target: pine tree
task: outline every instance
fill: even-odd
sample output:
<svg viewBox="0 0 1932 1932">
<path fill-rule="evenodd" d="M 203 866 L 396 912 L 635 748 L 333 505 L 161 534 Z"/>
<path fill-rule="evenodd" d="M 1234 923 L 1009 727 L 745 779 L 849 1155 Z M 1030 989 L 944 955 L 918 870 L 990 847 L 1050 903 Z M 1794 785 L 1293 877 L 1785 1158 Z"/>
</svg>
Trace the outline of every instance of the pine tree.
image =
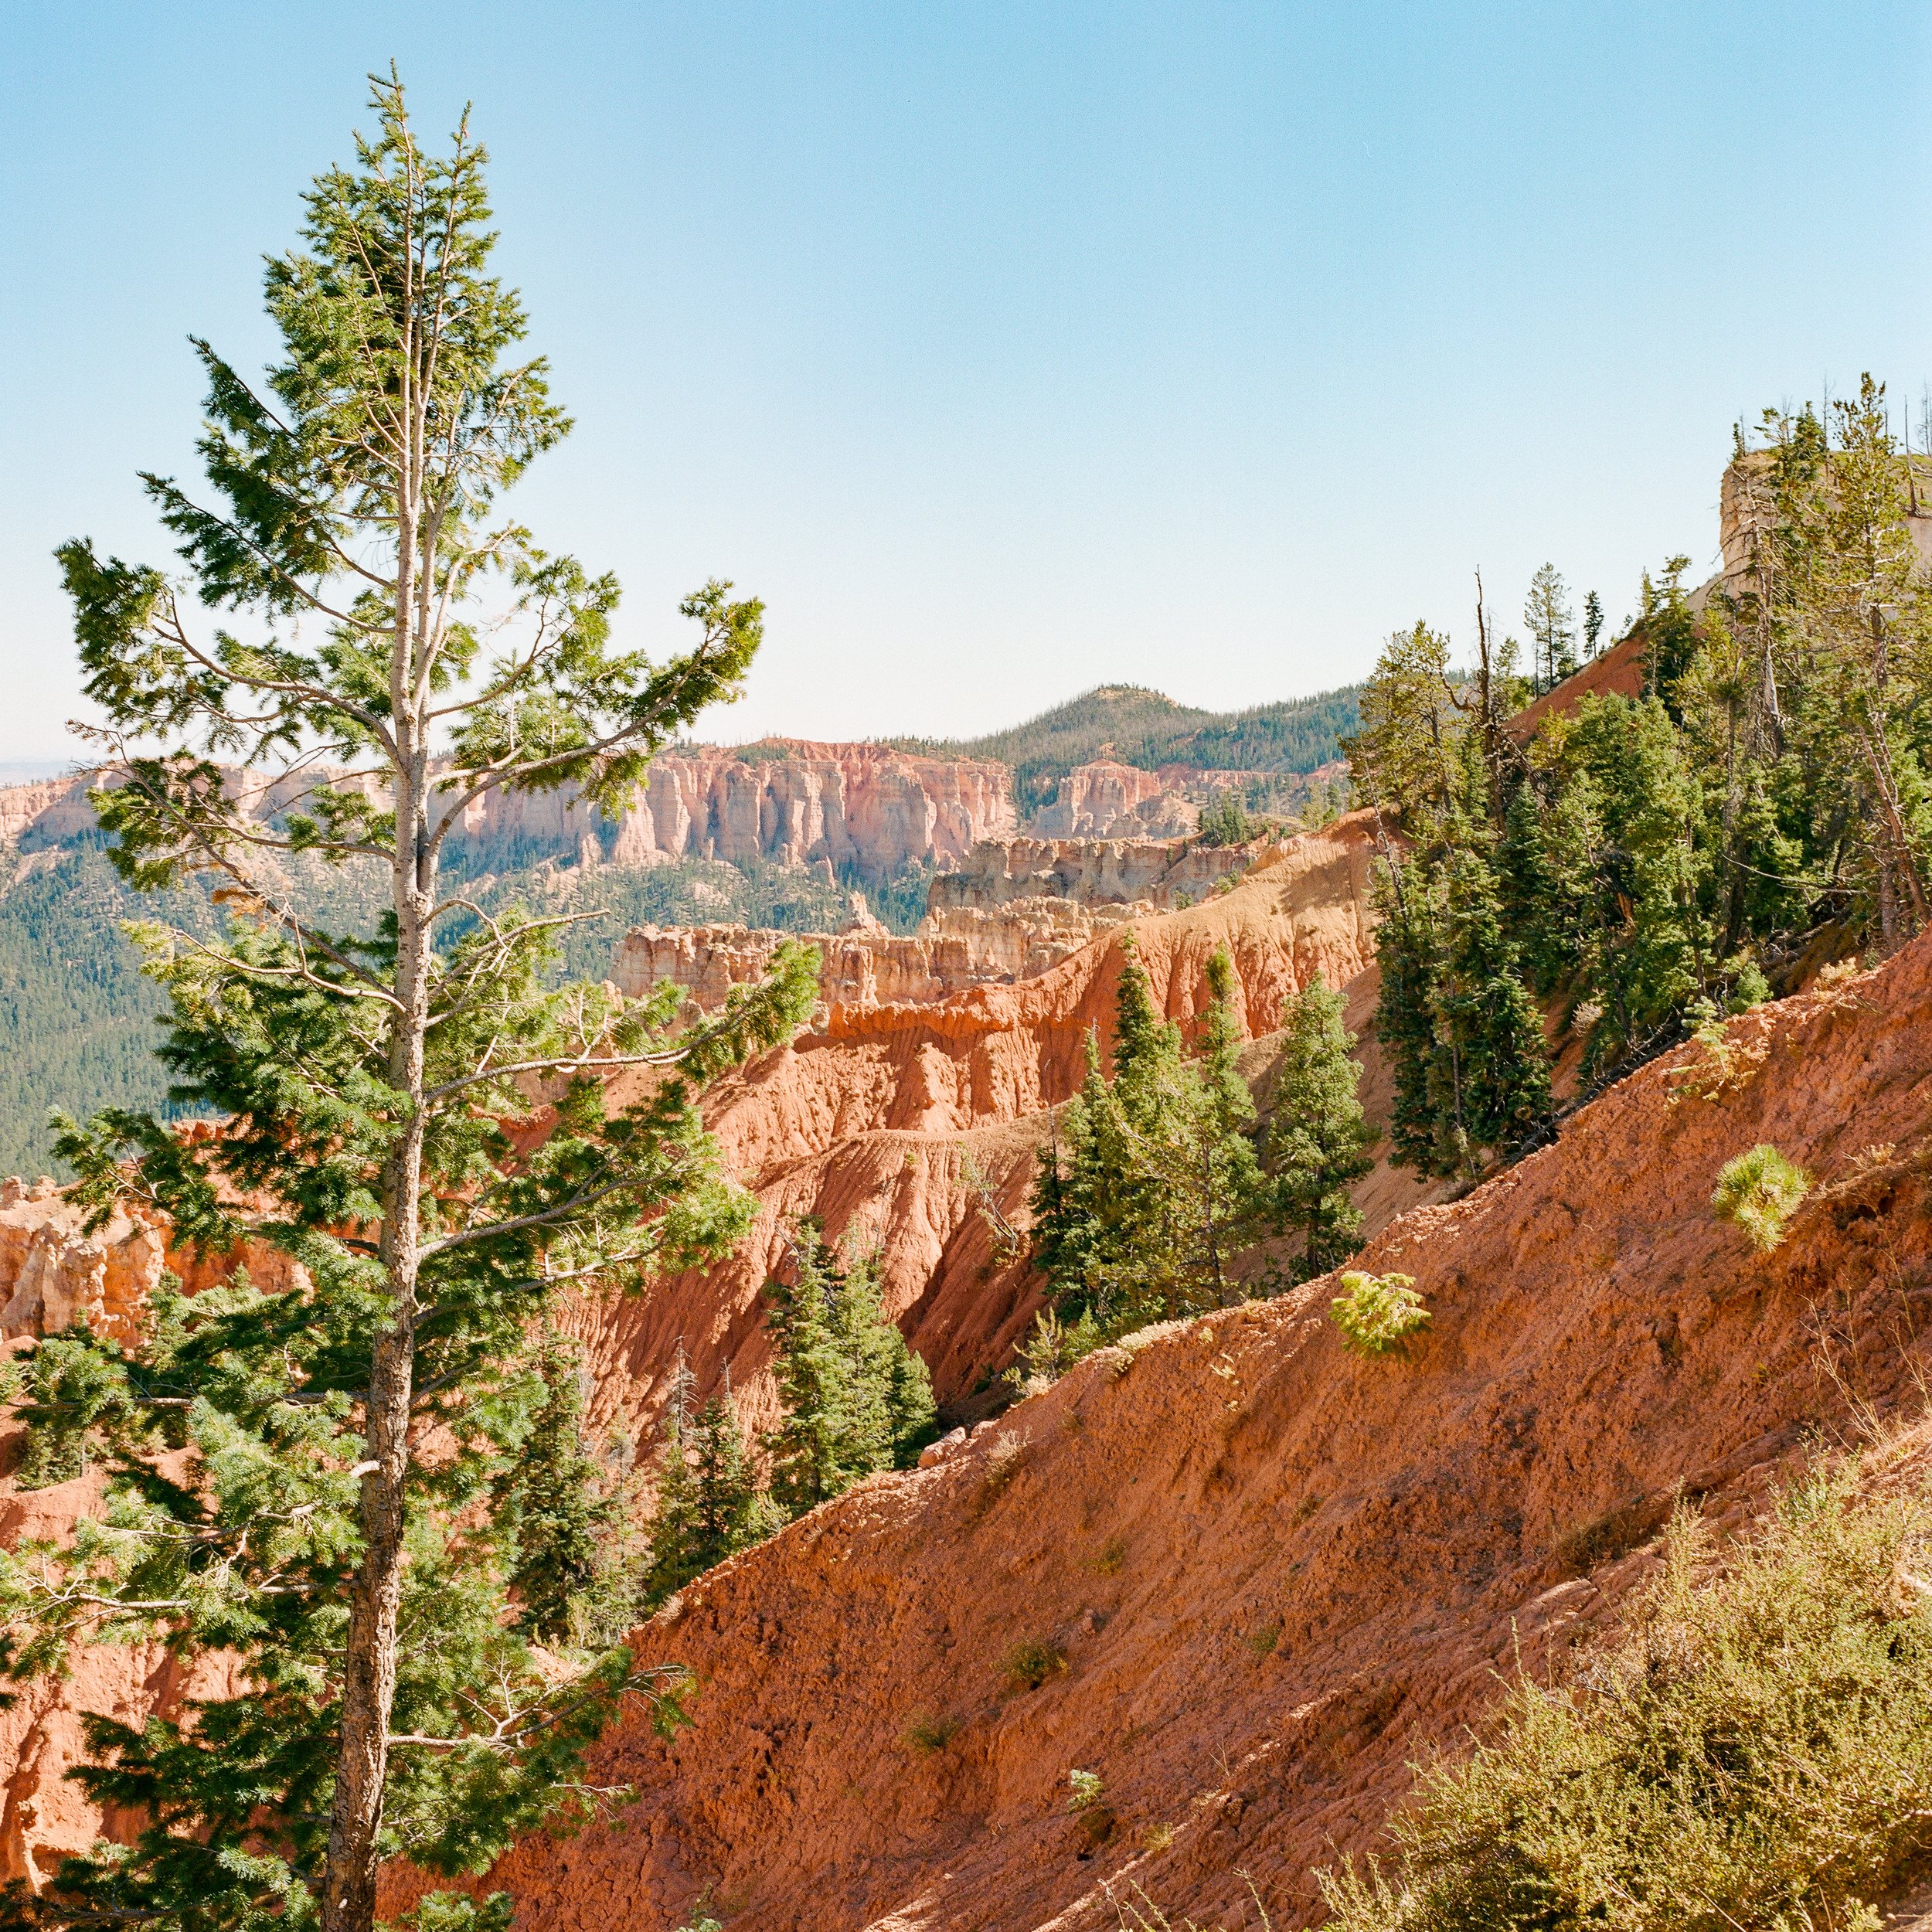
<svg viewBox="0 0 1932 1932">
<path fill-rule="evenodd" d="M 1376 958 L 1380 983 L 1375 1021 L 1376 1034 L 1389 1065 L 1393 1086 L 1389 1134 L 1395 1161 L 1423 1175 L 1436 1172 L 1438 1130 L 1430 1072 L 1437 1050 L 1434 998 L 1442 968 L 1442 935 L 1437 903 L 1427 868 L 1419 862 L 1396 858 L 1377 864 L 1373 894 L 1379 922 L 1376 935 Z"/>
<path fill-rule="evenodd" d="M 1449 669 L 1449 639 L 1419 621 L 1411 631 L 1393 634 L 1361 693 L 1359 731 L 1343 742 L 1357 802 L 1376 808 L 1391 832 L 1399 829 L 1422 844 L 1444 836 L 1470 809 L 1468 749 L 1460 742 L 1468 733 Z"/>
<path fill-rule="evenodd" d="M 1364 1221 L 1348 1189 L 1373 1168 L 1367 1151 L 1375 1140 L 1357 1097 L 1361 1070 L 1352 1056 L 1358 1041 L 1342 1023 L 1343 1001 L 1316 973 L 1284 1015 L 1283 1043 L 1274 1095 L 1274 1118 L 1268 1145 L 1276 1212 L 1284 1228 L 1301 1236 L 1301 1247 L 1290 1270 L 1292 1281 L 1306 1281 L 1337 1267 L 1355 1251 Z"/>
<path fill-rule="evenodd" d="M 1395 1077 L 1390 1132 L 1397 1160 L 1424 1175 L 1475 1175 L 1492 1158 L 1508 1157 L 1548 1119 L 1551 1097 L 1548 1053 L 1539 1016 L 1521 975 L 1520 954 L 1505 934 L 1496 875 L 1478 852 L 1458 849 L 1433 876 L 1416 865 L 1383 869 L 1377 892 L 1384 921 L 1377 938 L 1383 984 L 1376 1023 Z"/>
<path fill-rule="evenodd" d="M 1547 690 L 1574 673 L 1577 665 L 1575 648 L 1576 636 L 1566 584 L 1552 564 L 1546 563 L 1536 571 L 1526 604 L 1523 619 L 1533 641 L 1536 681 L 1539 689 Z"/>
<path fill-rule="evenodd" d="M 1585 656 L 1593 659 L 1598 653 L 1604 621 L 1604 614 L 1600 599 L 1597 593 L 1594 590 L 1587 594 L 1584 607 Z"/>
<path fill-rule="evenodd" d="M 935 1412 L 927 1372 L 883 1310 L 875 1257 L 862 1255 L 842 1266 L 815 1226 L 807 1223 L 796 1230 L 791 1245 L 792 1281 L 768 1285 L 769 1318 L 777 1348 L 777 1376 L 784 1419 L 767 1437 L 772 1502 L 787 1516 L 797 1516 L 879 1470 L 910 1466 L 930 1430 Z"/>
<path fill-rule="evenodd" d="M 1240 1293 L 1233 1262 L 1269 1230 L 1269 1193 L 1249 1132 L 1253 1102 L 1236 1066 L 1241 1029 L 1233 1010 L 1233 964 L 1221 953 L 1209 962 L 1210 998 L 1196 1059 L 1186 1056 L 1179 1028 L 1159 1020 L 1144 971 L 1128 943 L 1117 988 L 1112 1078 L 1103 1070 L 1097 1041 L 1090 1039 L 1088 1070 L 1080 1092 L 1056 1120 L 1053 1158 L 1043 1165 L 1034 1196 L 1036 1258 L 1053 1284 L 1056 1308 L 1082 1335 L 1104 1339 L 1158 1321 L 1223 1305 Z"/>
<path fill-rule="evenodd" d="M 639 1607 L 647 1614 L 726 1558 L 761 1539 L 781 1519 L 766 1508 L 753 1475 L 727 1372 L 724 1389 L 700 1406 L 696 1403 L 696 1383 L 680 1347 L 665 1411 L 665 1438 L 658 1467 L 657 1495 L 646 1532 L 648 1553 L 639 1590 Z"/>
<path fill-rule="evenodd" d="M 1666 560 L 1661 581 L 1654 581 L 1647 570 L 1641 579 L 1638 622 L 1645 638 L 1645 695 L 1659 697 L 1677 715 L 1676 685 L 1692 662 L 1697 647 L 1696 622 L 1680 580 L 1690 563 L 1688 556 L 1677 555 Z"/>
<path fill-rule="evenodd" d="M 1221 791 L 1202 812 L 1197 835 L 1200 844 L 1216 847 L 1230 847 L 1241 845 L 1254 835 L 1254 827 L 1240 797 L 1231 789 Z"/>
<path fill-rule="evenodd" d="M 562 1334 L 546 1329 L 532 1351 L 532 1372 L 541 1388 L 530 1430 L 515 1449 L 500 1518 L 516 1552 L 509 1582 L 519 1607 L 518 1625 L 540 1641 L 553 1644 L 595 1631 L 607 1642 L 615 1641 L 622 1628 L 611 1628 L 613 1600 L 621 1594 L 615 1545 L 621 1525 L 620 1501 L 584 1440 L 582 1351 Z"/>
<path fill-rule="evenodd" d="M 168 574 L 71 541 L 60 551 L 102 758 L 119 776 L 94 800 L 123 879 L 148 890 L 205 874 L 219 883 L 226 932 L 141 934 L 171 1009 L 162 1051 L 176 1105 L 220 1124 L 184 1134 L 167 1117 L 113 1109 L 59 1138 L 94 1225 L 130 1200 L 167 1216 L 179 1243 L 218 1257 L 259 1241 L 299 1264 L 283 1289 L 235 1284 L 161 1304 L 132 1349 L 98 1350 L 115 1386 L 90 1440 L 111 1488 L 75 1544 L 0 1556 L 0 1607 L 15 1675 L 57 1668 L 73 1642 L 164 1641 L 183 1670 L 218 1652 L 237 1689 L 176 1719 L 90 1722 L 83 1788 L 150 1821 L 133 1847 L 77 1857 L 16 1917 L 208 1932 L 275 1923 L 370 1932 L 379 1863 L 400 1855 L 429 1875 L 474 1874 L 515 1836 L 575 1804 L 583 1757 L 623 1698 L 671 1691 L 621 1648 L 542 1663 L 517 1627 L 496 1478 L 540 1398 L 517 1363 L 559 1289 L 629 1283 L 719 1256 L 750 1223 L 750 1197 L 725 1181 L 697 1107 L 706 1081 L 799 1023 L 814 997 L 814 961 L 794 948 L 725 1012 L 680 1035 L 666 1001 L 627 1002 L 600 986 L 553 987 L 556 922 L 514 913 L 483 920 L 438 878 L 451 830 L 496 795 L 573 787 L 597 808 L 621 807 L 663 742 L 740 685 L 760 638 L 761 608 L 713 583 L 687 601 L 696 648 L 656 663 L 611 644 L 617 587 L 502 515 L 500 498 L 569 428 L 540 360 L 515 359 L 527 325 L 519 298 L 494 277 L 482 153 L 464 129 L 440 156 L 419 145 L 393 78 L 375 87 L 376 132 L 308 195 L 301 246 L 268 264 L 266 302 L 280 348 L 264 386 L 198 343 L 209 391 L 200 451 L 214 507 L 163 478 L 145 481 L 202 607 L 243 615 L 211 626 Z M 306 919 L 284 891 L 294 854 L 379 876 L 386 910 L 366 930 Z M 664 1070 L 646 1098 L 612 1110 L 603 1073 L 649 1063 Z"/>
<path fill-rule="evenodd" d="M 1437 1049 L 1430 1075 L 1438 1121 L 1437 1172 L 1478 1172 L 1485 1155 L 1509 1155 L 1548 1119 L 1551 1101 L 1549 1056 L 1540 1016 L 1520 976 L 1518 949 L 1504 937 L 1495 876 L 1478 853 L 1457 853 L 1445 871 L 1441 974 L 1434 992 Z"/>
</svg>

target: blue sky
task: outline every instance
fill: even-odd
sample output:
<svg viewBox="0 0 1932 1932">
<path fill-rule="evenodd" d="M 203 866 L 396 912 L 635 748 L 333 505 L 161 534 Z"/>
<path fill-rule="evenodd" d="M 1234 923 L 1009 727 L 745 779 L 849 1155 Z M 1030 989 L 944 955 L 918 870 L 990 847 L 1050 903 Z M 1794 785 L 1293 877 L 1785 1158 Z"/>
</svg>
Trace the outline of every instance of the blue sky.
<svg viewBox="0 0 1932 1932">
<path fill-rule="evenodd" d="M 425 125 L 442 130 L 467 99 L 492 154 L 504 272 L 521 285 L 579 430 L 519 493 L 541 539 L 621 575 L 631 636 L 671 647 L 679 595 L 716 573 L 767 600 L 767 644 L 744 705 L 703 721 L 706 736 L 964 734 L 1011 722 L 1102 681 L 1136 681 L 1215 708 L 1270 701 L 1359 676 L 1386 632 L 1421 615 L 1464 634 L 1478 565 L 1506 620 L 1546 558 L 1621 616 L 1644 567 L 1680 549 L 1707 563 L 1732 420 L 1878 372 L 1916 401 L 1932 370 L 1932 10 L 1920 5 L 0 5 L 0 759 L 61 755 L 76 698 L 67 623 L 48 552 L 69 534 L 162 560 L 133 472 L 189 470 L 199 396 L 187 334 L 260 361 L 259 258 L 293 240 L 300 189 L 363 117 L 364 73 L 396 58 Z"/>
</svg>

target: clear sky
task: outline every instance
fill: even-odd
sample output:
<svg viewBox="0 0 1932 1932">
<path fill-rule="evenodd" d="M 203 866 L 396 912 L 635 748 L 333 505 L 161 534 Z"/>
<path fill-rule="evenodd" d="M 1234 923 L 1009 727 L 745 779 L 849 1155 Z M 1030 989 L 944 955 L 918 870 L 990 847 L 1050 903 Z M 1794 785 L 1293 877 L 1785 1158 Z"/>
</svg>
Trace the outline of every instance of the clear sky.
<svg viewBox="0 0 1932 1932">
<path fill-rule="evenodd" d="M 446 128 L 466 98 L 492 155 L 503 271 L 521 286 L 579 430 L 518 494 L 542 541 L 620 573 L 631 636 L 672 645 L 679 595 L 716 573 L 767 600 L 767 643 L 744 705 L 703 721 L 705 736 L 964 734 L 1014 721 L 1100 682 L 1140 682 L 1216 709 L 1274 700 L 1359 676 L 1387 631 L 1421 615 L 1464 634 L 1476 566 L 1509 620 L 1546 558 L 1621 617 L 1643 567 L 1684 549 L 1702 573 L 1715 553 L 1716 488 L 1735 417 L 1879 372 L 1916 402 L 1932 362 L 1932 7 L 1914 4 L 1299 5 L 903 0 L 894 5 L 140 4 L 0 1 L 0 759 L 61 755 L 77 696 L 52 546 L 83 532 L 122 555 L 166 561 L 133 472 L 190 470 L 200 390 L 185 336 L 260 361 L 260 257 L 294 240 L 299 190 L 365 118 L 363 74 L 395 57 L 427 127 Z"/>
</svg>

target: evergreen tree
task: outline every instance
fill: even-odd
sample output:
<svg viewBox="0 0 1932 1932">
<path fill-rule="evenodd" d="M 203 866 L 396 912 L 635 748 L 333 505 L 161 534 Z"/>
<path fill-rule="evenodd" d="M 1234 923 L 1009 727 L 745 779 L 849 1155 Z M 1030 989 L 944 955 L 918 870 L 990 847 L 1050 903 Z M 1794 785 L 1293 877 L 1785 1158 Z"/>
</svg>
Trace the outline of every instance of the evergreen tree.
<svg viewBox="0 0 1932 1932">
<path fill-rule="evenodd" d="M 1449 673 L 1448 638 L 1419 621 L 1410 631 L 1393 634 L 1361 693 L 1361 729 L 1343 743 L 1357 802 L 1377 809 L 1389 831 L 1400 830 L 1421 843 L 1447 835 L 1469 810 L 1469 749 L 1461 742 L 1468 733 Z"/>
<path fill-rule="evenodd" d="M 1379 987 L 1375 1022 L 1377 1037 L 1388 1060 L 1393 1082 L 1389 1135 L 1395 1161 L 1424 1175 L 1435 1172 L 1437 1128 L 1430 1074 L 1437 1044 L 1434 998 L 1442 969 L 1442 937 L 1436 899 L 1426 867 L 1419 862 L 1397 858 L 1377 865 L 1373 894 L 1379 921 L 1376 941 Z"/>
<path fill-rule="evenodd" d="M 89 1441 L 111 1477 L 107 1502 L 66 1547 L 27 1546 L 0 1558 L 0 1609 L 15 1675 L 56 1668 L 77 1641 L 163 1641 L 184 1670 L 219 1652 L 236 1688 L 178 1719 L 90 1720 L 83 1789 L 147 1821 L 134 1844 L 71 1859 L 39 1897 L 13 1893 L 15 1919 L 212 1931 L 274 1923 L 370 1932 L 381 1861 L 403 1855 L 429 1875 L 476 1874 L 511 1840 L 577 1803 L 583 1757 L 623 1698 L 670 1689 L 622 1648 L 540 1664 L 517 1624 L 497 1478 L 543 1398 L 517 1362 L 560 1287 L 632 1282 L 719 1256 L 750 1225 L 750 1198 L 724 1181 L 697 1107 L 706 1081 L 801 1021 L 814 995 L 814 962 L 794 949 L 723 1014 L 675 1035 L 668 1000 L 630 1003 L 599 985 L 549 988 L 556 923 L 512 912 L 481 922 L 438 877 L 451 829 L 495 795 L 573 786 L 595 807 L 621 805 L 661 743 L 740 685 L 760 637 L 760 608 L 713 583 L 685 604 L 702 635 L 690 653 L 655 663 L 611 646 L 615 582 L 538 546 L 498 501 L 568 427 L 539 361 L 513 359 L 526 325 L 519 298 L 493 277 L 482 152 L 462 130 L 441 156 L 419 145 L 393 79 L 375 87 L 376 133 L 309 194 L 301 247 L 268 265 L 266 301 L 281 346 L 264 386 L 198 343 L 210 390 L 200 449 L 216 507 L 158 477 L 146 482 L 203 606 L 245 614 L 236 628 L 206 627 L 168 575 L 70 542 L 60 551 L 102 755 L 121 781 L 94 796 L 123 879 L 148 889 L 206 874 L 219 881 L 226 932 L 141 936 L 171 1009 L 163 1049 L 175 1104 L 221 1123 L 185 1134 L 157 1116 L 113 1109 L 59 1140 L 94 1226 L 130 1200 L 167 1216 L 180 1243 L 217 1257 L 258 1241 L 300 1265 L 272 1292 L 239 1283 L 158 1302 L 131 1349 L 93 1344 L 114 1385 Z M 369 928 L 308 920 L 285 896 L 287 862 L 376 869 L 386 906 Z M 612 1110 L 603 1073 L 650 1063 L 664 1070 L 645 1099 Z M 452 1926 L 473 1907 L 453 1894 L 438 1908 Z"/>
<path fill-rule="evenodd" d="M 1478 1172 L 1483 1155 L 1509 1155 L 1548 1119 L 1551 1100 L 1549 1058 L 1540 1015 L 1520 976 L 1518 949 L 1504 935 L 1495 876 L 1479 854 L 1458 853 L 1445 871 L 1441 975 L 1435 991 L 1437 1049 L 1430 1076 L 1438 1119 L 1437 1172 Z"/>
<path fill-rule="evenodd" d="M 798 1230 L 791 1247 L 794 1282 L 770 1284 L 767 1294 L 784 1420 L 767 1437 L 772 1502 L 787 1515 L 796 1517 L 878 1471 L 910 1465 L 930 1433 L 935 1411 L 926 1367 L 883 1311 L 875 1258 L 862 1255 L 842 1267 L 815 1227 L 806 1223 Z"/>
<path fill-rule="evenodd" d="M 1693 660 L 1698 642 L 1696 622 L 1680 580 L 1690 563 L 1688 556 L 1679 555 L 1667 560 L 1661 582 L 1655 581 L 1646 570 L 1641 584 L 1638 623 L 1645 638 L 1645 695 L 1660 697 L 1676 716 L 1676 686 Z"/>
<path fill-rule="evenodd" d="M 1225 790 L 1219 793 L 1202 812 L 1197 835 L 1201 844 L 1216 847 L 1228 847 L 1242 845 L 1255 835 L 1255 828 L 1240 797 L 1232 790 Z"/>
<path fill-rule="evenodd" d="M 1276 1212 L 1284 1228 L 1301 1236 L 1301 1249 L 1293 1264 L 1291 1279 L 1301 1282 L 1331 1270 L 1355 1251 L 1364 1221 L 1348 1189 L 1374 1166 L 1367 1151 L 1375 1141 L 1357 1097 L 1361 1070 L 1352 1057 L 1357 1041 L 1343 1025 L 1342 995 L 1328 989 L 1318 972 L 1293 1002 L 1284 1017 L 1283 1046 L 1274 1096 L 1274 1120 L 1268 1144 Z"/>
<path fill-rule="evenodd" d="M 1494 872 L 1476 851 L 1458 849 L 1433 876 L 1416 866 L 1383 869 L 1377 893 L 1384 922 L 1377 944 L 1383 982 L 1376 1024 L 1395 1076 L 1390 1134 L 1397 1159 L 1424 1175 L 1474 1175 L 1492 1158 L 1509 1156 L 1547 1119 L 1550 1105 L 1549 1063 L 1539 1013 L 1522 979 L 1519 952 L 1503 933 L 1501 900 Z"/>
<path fill-rule="evenodd" d="M 1575 631 L 1566 584 L 1552 564 L 1546 563 L 1536 571 L 1525 604 L 1524 621 L 1533 641 L 1535 674 L 1539 689 L 1547 690 L 1573 674 L 1577 668 Z"/>
<path fill-rule="evenodd" d="M 1233 1010 L 1233 964 L 1221 954 L 1209 962 L 1209 1002 L 1196 1059 L 1187 1056 L 1179 1028 L 1160 1020 L 1129 940 L 1117 988 L 1112 1078 L 1104 1073 L 1097 1042 L 1090 1038 L 1087 1077 L 1056 1122 L 1054 1152 L 1035 1188 L 1036 1256 L 1053 1284 L 1057 1308 L 1082 1335 L 1104 1339 L 1158 1321 L 1223 1305 L 1238 1292 L 1233 1262 L 1270 1228 L 1269 1191 L 1250 1136 L 1253 1104 L 1236 1066 L 1241 1029 Z"/>
<path fill-rule="evenodd" d="M 621 1527 L 620 1502 L 584 1439 L 582 1351 L 561 1334 L 546 1328 L 532 1351 L 532 1372 L 540 1388 L 529 1432 L 515 1449 L 500 1519 L 515 1551 L 509 1578 L 520 1628 L 546 1645 L 594 1632 L 605 1642 L 614 1642 L 627 1619 L 614 1620 L 615 1600 L 621 1594 L 616 1543 Z"/>
<path fill-rule="evenodd" d="M 699 1407 L 696 1401 L 696 1383 L 680 1347 L 665 1411 L 664 1446 L 659 1462 L 657 1496 L 647 1531 L 648 1555 L 640 1590 L 640 1607 L 648 1614 L 708 1570 L 769 1533 L 779 1520 L 758 1490 L 746 1454 L 744 1440 L 727 1375 L 724 1389 Z"/>
<path fill-rule="evenodd" d="M 1585 658 L 1593 658 L 1598 654 L 1604 621 L 1604 614 L 1599 594 L 1594 590 L 1587 594 L 1584 607 Z"/>
</svg>

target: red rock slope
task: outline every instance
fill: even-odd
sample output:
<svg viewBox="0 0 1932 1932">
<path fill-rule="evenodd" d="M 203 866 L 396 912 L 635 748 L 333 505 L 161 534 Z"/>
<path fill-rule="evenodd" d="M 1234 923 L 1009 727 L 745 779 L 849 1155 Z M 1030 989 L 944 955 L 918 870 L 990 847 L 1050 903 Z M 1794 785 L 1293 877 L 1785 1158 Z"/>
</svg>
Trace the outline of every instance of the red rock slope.
<svg viewBox="0 0 1932 1932">
<path fill-rule="evenodd" d="M 1648 1559 L 1641 1549 L 1582 1574 L 1573 1566 L 1629 1545 L 1683 1492 L 1736 1522 L 1808 1430 L 1843 1427 L 1849 1401 L 1885 1410 L 1911 1391 L 1932 1274 L 1932 937 L 1875 974 L 1735 1022 L 1740 1080 L 1713 1100 L 1684 1094 L 1693 1047 L 1647 1068 L 1571 1120 L 1560 1141 L 1460 1202 L 1410 1213 L 1373 1243 L 1366 1264 L 1413 1274 L 1435 1310 L 1434 1328 L 1406 1364 L 1351 1359 L 1324 1318 L 1326 1284 L 1102 1354 L 927 1471 L 875 1479 L 707 1578 L 639 1636 L 645 1656 L 685 1661 L 702 1681 L 695 1726 L 666 1747 L 637 1725 L 606 1747 L 599 1781 L 634 1780 L 637 1805 L 575 1842 L 526 1843 L 489 1880 L 514 1893 L 526 1932 L 668 1932 L 706 1904 L 736 1932 L 1096 1927 L 1117 1923 L 1105 1889 L 1136 1883 L 1179 1919 L 1252 1926 L 1244 1871 L 1281 1927 L 1311 1919 L 1310 1866 L 1369 1842 L 1420 1751 L 1457 1740 L 1517 1654 L 1534 1665 L 1590 1630 Z M 1722 1162 L 1763 1138 L 1810 1166 L 1821 1182 L 1776 1254 L 1759 1257 L 1708 1206 Z M 1118 1827 L 1096 1850 L 1065 1815 L 1069 1771 L 1100 1775 Z M 1051 1645 L 1066 1665 L 1029 1692 L 1003 1666 L 1026 1642 Z M 943 1031 L 914 1029 L 894 1066 L 903 1090 L 929 1047 L 948 1060 Z M 964 1106 L 964 1087 L 939 1080 L 917 1109 Z M 906 1741 L 917 1721 L 957 1730 L 934 1751 Z"/>
</svg>

